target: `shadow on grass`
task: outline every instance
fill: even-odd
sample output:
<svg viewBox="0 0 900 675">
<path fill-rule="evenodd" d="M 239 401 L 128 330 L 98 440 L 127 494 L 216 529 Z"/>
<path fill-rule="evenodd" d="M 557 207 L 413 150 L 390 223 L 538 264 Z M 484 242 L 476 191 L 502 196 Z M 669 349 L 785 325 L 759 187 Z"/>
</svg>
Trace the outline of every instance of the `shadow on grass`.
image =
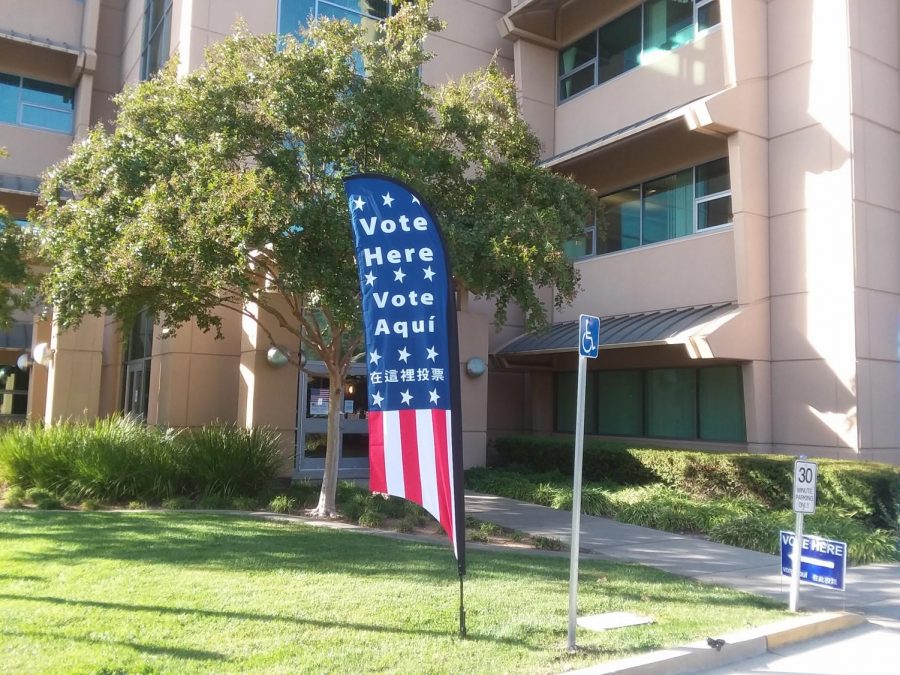
<svg viewBox="0 0 900 675">
<path fill-rule="evenodd" d="M 438 637 L 447 637 L 448 631 L 417 628 L 397 627 L 282 616 L 270 614 L 158 605 L 142 605 L 90 600 L 79 600 L 48 596 L 20 595 L 0 593 L 0 600 L 19 601 L 55 604 L 78 607 L 89 607 L 102 609 L 179 615 L 192 614 L 210 618 L 220 618 L 267 622 L 283 622 L 305 627 L 345 629 L 381 633 L 388 633 Z M 521 648 L 536 649 L 522 640 L 482 636 L 468 632 L 467 640 L 500 643 Z M 212 652 L 197 651 L 198 654 L 213 655 L 190 658 L 226 658 Z M 87 642 L 94 642 L 88 639 L 65 636 L 57 636 L 63 639 L 69 639 Z M 143 649 L 130 643 L 116 643 Z M 159 647 L 159 652 L 170 651 Z M 155 648 L 145 647 L 148 651 Z"/>
<path fill-rule="evenodd" d="M 284 522 L 272 522 L 232 515 L 185 513 L 35 513 L 21 513 L 0 523 L 0 539 L 12 533 L 21 538 L 52 539 L 54 546 L 37 553 L 20 553 L 15 558 L 34 562 L 61 561 L 68 565 L 97 560 L 109 560 L 172 565 L 185 568 L 219 570 L 339 573 L 361 578 L 395 578 L 399 576 L 436 583 L 456 584 L 455 563 L 443 545 L 409 542 Z M 710 596 L 699 583 L 629 563 L 585 561 L 580 584 L 590 584 L 592 570 L 617 570 L 617 581 L 594 591 L 632 600 L 702 604 L 745 605 L 766 608 L 779 607 L 779 602 L 749 595 Z M 547 557 L 535 552 L 518 552 L 500 556 L 470 550 L 470 575 L 480 580 L 501 579 L 513 576 L 521 583 L 566 584 L 568 577 L 568 557 Z M 636 593 L 628 585 L 658 582 L 657 591 Z M 674 588 L 668 584 L 678 579 Z"/>
<path fill-rule="evenodd" d="M 0 634 L 14 638 L 21 638 L 25 637 L 75 642 L 92 645 L 102 644 L 107 645 L 116 645 L 133 649 L 139 652 L 147 654 L 168 656 L 183 659 L 202 661 L 229 661 L 225 655 L 216 652 L 194 649 L 158 646 L 123 640 L 113 640 L 107 639 L 99 640 L 69 635 L 63 635 L 57 632 L 45 631 L 13 631 L 0 629 Z"/>
<path fill-rule="evenodd" d="M 0 539 L 12 534 L 21 539 L 52 540 L 54 546 L 37 553 L 18 553 L 15 559 L 36 562 L 58 561 L 70 564 L 94 560 L 112 560 L 167 564 L 196 569 L 307 571 L 348 574 L 363 578 L 406 576 L 411 579 L 456 583 L 455 563 L 444 545 L 402 541 L 289 523 L 270 522 L 238 516 L 186 513 L 35 513 L 0 522 Z M 527 580 L 566 579 L 567 561 L 533 556 L 505 556 L 501 563 L 495 564 L 493 555 L 491 566 L 482 571 L 487 576 L 514 573 Z"/>
<path fill-rule="evenodd" d="M 44 581 L 46 577 L 34 575 L 21 575 L 0 573 L 0 581 Z"/>
</svg>

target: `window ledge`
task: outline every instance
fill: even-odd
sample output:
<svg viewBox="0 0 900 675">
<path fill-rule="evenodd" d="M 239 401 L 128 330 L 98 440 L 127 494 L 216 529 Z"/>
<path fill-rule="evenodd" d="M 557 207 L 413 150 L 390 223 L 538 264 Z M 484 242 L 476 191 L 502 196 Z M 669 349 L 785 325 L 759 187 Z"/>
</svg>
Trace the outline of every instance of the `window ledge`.
<svg viewBox="0 0 900 675">
<path fill-rule="evenodd" d="M 674 245 L 727 233 L 733 230 L 733 222 L 729 224 L 707 228 L 703 231 L 662 241 L 612 252 L 581 257 L 573 260 L 573 264 L 578 265 L 582 263 L 637 253 L 643 251 L 669 245 Z"/>
</svg>

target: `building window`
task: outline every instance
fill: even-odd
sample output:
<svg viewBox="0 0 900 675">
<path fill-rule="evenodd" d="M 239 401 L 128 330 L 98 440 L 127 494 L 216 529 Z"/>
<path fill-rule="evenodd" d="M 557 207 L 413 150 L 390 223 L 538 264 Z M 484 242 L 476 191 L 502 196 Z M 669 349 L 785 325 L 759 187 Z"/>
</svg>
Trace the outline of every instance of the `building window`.
<svg viewBox="0 0 900 675">
<path fill-rule="evenodd" d="M 142 46 L 141 69 L 141 79 L 146 80 L 159 70 L 168 58 L 169 54 L 172 13 L 172 0 L 146 0 L 144 19 L 144 29 Z"/>
<path fill-rule="evenodd" d="M 588 373 L 585 404 L 585 434 L 732 442 L 746 441 L 742 373 L 739 364 L 698 368 L 665 368 L 661 369 L 592 371 Z M 562 372 L 556 374 L 556 432 L 574 433 L 575 416 L 576 373 Z"/>
<path fill-rule="evenodd" d="M 298 33 L 299 28 L 306 26 L 310 18 L 321 18 L 346 19 L 354 24 L 362 26 L 369 37 L 374 40 L 376 30 L 381 21 L 394 14 L 399 4 L 398 0 L 281 0 L 279 9 L 278 26 L 278 34 Z"/>
<path fill-rule="evenodd" d="M 122 411 L 142 420 L 146 420 L 149 407 L 150 378 L 154 316 L 144 309 L 137 316 L 131 326 L 125 346 L 125 357 L 123 361 L 123 390 Z"/>
<path fill-rule="evenodd" d="M 73 127 L 75 90 L 71 87 L 41 81 L 0 72 L 0 122 L 61 132 L 71 134 Z"/>
<path fill-rule="evenodd" d="M 29 378 L 29 371 L 19 369 L 15 364 L 5 364 L 0 367 L 0 425 L 9 422 L 25 420 L 27 415 Z M 4 354 L 9 355 L 9 351 L 4 350 Z"/>
<path fill-rule="evenodd" d="M 648 0 L 640 5 L 602 26 L 559 52 L 558 74 L 559 78 L 558 97 L 561 102 L 577 94 L 607 81 L 642 64 L 650 63 L 659 53 L 668 52 L 692 41 L 696 35 L 720 23 L 719 0 Z"/>
<path fill-rule="evenodd" d="M 606 195 L 600 199 L 603 206 L 601 223 L 597 223 L 595 218 L 587 224 L 583 234 L 569 241 L 566 246 L 566 253 L 573 259 L 609 253 L 677 238 L 731 224 L 733 218 L 732 213 L 728 158 L 721 158 Z"/>
</svg>

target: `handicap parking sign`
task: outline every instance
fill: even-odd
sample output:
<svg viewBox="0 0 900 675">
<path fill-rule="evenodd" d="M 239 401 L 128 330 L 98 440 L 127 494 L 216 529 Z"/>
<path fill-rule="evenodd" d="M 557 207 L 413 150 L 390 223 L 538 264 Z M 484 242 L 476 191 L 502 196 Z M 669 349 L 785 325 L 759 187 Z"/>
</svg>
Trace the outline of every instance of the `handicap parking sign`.
<svg viewBox="0 0 900 675">
<path fill-rule="evenodd" d="M 595 316 L 582 314 L 579 320 L 579 355 L 589 358 L 597 358 L 599 349 L 599 338 L 600 318 Z"/>
</svg>

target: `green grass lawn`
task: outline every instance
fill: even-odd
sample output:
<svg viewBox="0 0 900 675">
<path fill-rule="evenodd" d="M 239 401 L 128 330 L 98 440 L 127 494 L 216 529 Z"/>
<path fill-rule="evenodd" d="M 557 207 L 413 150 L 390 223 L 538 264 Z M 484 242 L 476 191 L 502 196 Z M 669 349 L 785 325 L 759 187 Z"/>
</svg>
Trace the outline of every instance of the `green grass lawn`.
<svg viewBox="0 0 900 675">
<path fill-rule="evenodd" d="M 458 583 L 453 556 L 443 547 L 320 528 L 211 514 L 177 513 L 80 513 L 0 511 L 0 673 L 268 673 L 385 671 L 396 672 L 555 672 L 780 619 L 786 614 L 774 602 L 685 580 L 640 566 L 581 561 L 580 613 L 628 610 L 652 615 L 656 623 L 604 633 L 579 632 L 580 655 L 565 654 L 568 558 L 533 554 L 470 552 L 466 591 L 469 639 L 458 639 Z"/>
</svg>

